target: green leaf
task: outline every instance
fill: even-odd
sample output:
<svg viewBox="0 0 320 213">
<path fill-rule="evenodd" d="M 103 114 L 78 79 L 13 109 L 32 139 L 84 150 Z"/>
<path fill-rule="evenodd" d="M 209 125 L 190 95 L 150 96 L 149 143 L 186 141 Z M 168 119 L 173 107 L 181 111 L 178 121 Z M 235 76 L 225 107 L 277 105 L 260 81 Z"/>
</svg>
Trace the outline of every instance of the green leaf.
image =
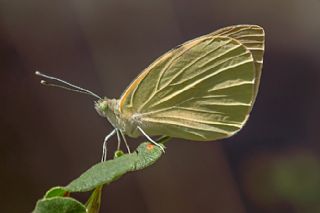
<svg viewBox="0 0 320 213">
<path fill-rule="evenodd" d="M 66 186 L 65 189 L 70 192 L 78 192 L 89 191 L 101 185 L 107 184 L 117 179 L 124 174 L 132 169 L 137 158 L 136 152 L 131 154 L 127 154 L 112 160 L 109 160 L 95 165 L 88 170 L 79 177 Z"/>
<path fill-rule="evenodd" d="M 134 169 L 130 170 L 133 171 L 143 169 L 151 165 L 155 162 L 161 157 L 162 153 L 162 152 L 161 148 L 157 146 L 150 143 L 144 142 L 137 148 L 138 157 L 136 162 L 135 163 Z M 162 146 L 164 149 L 164 145 L 160 144 L 158 145 Z"/>
<path fill-rule="evenodd" d="M 63 197 L 67 195 L 68 193 L 63 187 L 57 186 L 55 187 L 54 187 L 48 190 L 45 195 L 44 198 L 60 197 Z"/>
<path fill-rule="evenodd" d="M 39 200 L 33 213 L 86 213 L 86 209 L 85 206 L 76 200 L 72 198 L 66 197 L 54 197 L 52 198 Z"/>
<path fill-rule="evenodd" d="M 43 199 L 38 201 L 35 209 L 32 213 L 85 213 L 83 212 L 92 213 L 98 213 L 101 202 L 101 192 L 104 184 L 108 184 L 116 180 L 123 175 L 128 172 L 139 170 L 147 167 L 151 165 L 162 156 L 162 150 L 159 146 L 165 147 L 163 145 L 170 137 L 165 136 L 157 140 L 161 144 L 157 146 L 147 142 L 141 143 L 137 148 L 135 152 L 128 154 L 123 154 L 121 150 L 115 153 L 115 159 L 100 163 L 95 165 L 85 172 L 78 178 L 65 187 L 59 187 L 61 186 L 54 187 L 47 191 Z M 70 192 L 80 192 L 89 191 L 95 189 L 86 204 L 86 207 L 75 199 L 68 197 Z"/>
<path fill-rule="evenodd" d="M 64 189 L 70 192 L 81 192 L 93 190 L 93 189 L 102 185 L 108 184 L 116 180 L 127 172 L 139 170 L 151 165 L 157 160 L 161 157 L 162 153 L 161 148 L 147 142 L 143 142 L 145 143 L 140 144 L 136 150 L 136 151 L 130 154 L 125 154 L 112 160 L 110 160 L 96 164 L 85 172 L 78 178 L 74 180 L 68 185 Z M 163 142 L 169 138 L 163 138 L 158 142 Z"/>
</svg>

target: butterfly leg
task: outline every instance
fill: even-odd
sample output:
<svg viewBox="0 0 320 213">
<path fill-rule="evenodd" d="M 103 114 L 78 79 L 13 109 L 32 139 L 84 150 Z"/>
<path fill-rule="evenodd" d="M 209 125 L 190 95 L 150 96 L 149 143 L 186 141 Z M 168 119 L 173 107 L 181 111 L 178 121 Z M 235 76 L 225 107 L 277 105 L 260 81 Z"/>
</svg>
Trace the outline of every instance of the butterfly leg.
<svg viewBox="0 0 320 213">
<path fill-rule="evenodd" d="M 116 128 L 117 140 L 118 142 L 117 146 L 117 150 L 120 150 L 121 140 L 119 132 L 121 130 L 117 129 Z"/>
<path fill-rule="evenodd" d="M 137 126 L 137 127 L 142 134 L 152 143 L 160 148 L 164 154 L 165 151 L 163 147 L 164 146 L 162 146 L 158 143 L 155 141 L 145 133 L 141 127 Z"/>
<path fill-rule="evenodd" d="M 123 140 L 127 149 L 128 153 L 131 153 L 130 149 L 124 134 L 121 130 L 119 130 Z"/>
<path fill-rule="evenodd" d="M 115 129 L 107 135 L 104 139 L 103 146 L 103 150 L 101 162 L 106 161 L 107 155 L 107 142 L 115 133 L 116 135 L 117 129 Z"/>
</svg>

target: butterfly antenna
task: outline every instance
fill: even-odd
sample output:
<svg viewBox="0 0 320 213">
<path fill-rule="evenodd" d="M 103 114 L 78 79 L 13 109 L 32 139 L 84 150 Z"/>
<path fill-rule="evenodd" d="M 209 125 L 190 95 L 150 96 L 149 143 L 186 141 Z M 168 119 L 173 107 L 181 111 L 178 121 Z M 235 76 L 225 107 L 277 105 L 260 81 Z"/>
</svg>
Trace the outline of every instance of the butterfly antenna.
<svg viewBox="0 0 320 213">
<path fill-rule="evenodd" d="M 91 91 L 80 87 L 63 80 L 55 77 L 44 74 L 38 71 L 36 71 L 35 74 L 36 75 L 40 76 L 46 79 L 53 80 L 63 84 L 67 86 L 65 86 L 51 83 L 46 82 L 45 80 L 41 80 L 40 84 L 47 86 L 56 87 L 64 89 L 71 91 L 80 93 L 90 95 L 99 99 L 101 99 L 101 97 Z"/>
</svg>

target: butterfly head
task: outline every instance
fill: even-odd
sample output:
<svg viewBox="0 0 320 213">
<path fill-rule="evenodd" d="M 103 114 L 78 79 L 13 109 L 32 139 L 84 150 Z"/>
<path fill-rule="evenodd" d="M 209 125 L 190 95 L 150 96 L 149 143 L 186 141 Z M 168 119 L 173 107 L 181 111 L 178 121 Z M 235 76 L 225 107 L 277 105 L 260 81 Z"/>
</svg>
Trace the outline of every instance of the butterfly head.
<svg viewBox="0 0 320 213">
<path fill-rule="evenodd" d="M 95 102 L 95 108 L 99 115 L 103 117 L 108 117 L 109 113 L 110 113 L 114 114 L 117 108 L 118 101 L 115 99 L 109 99 L 105 97 L 105 98 L 100 99 Z"/>
<path fill-rule="evenodd" d="M 107 120 L 116 128 L 120 128 L 118 120 L 119 121 L 118 117 L 119 115 L 117 112 L 118 100 L 114 99 L 102 98 L 104 99 L 99 99 L 99 100 L 95 102 L 95 108 L 98 114 L 103 117 L 108 119 Z"/>
<path fill-rule="evenodd" d="M 101 99 L 99 99 L 99 100 L 95 102 L 95 108 L 98 114 L 103 117 L 107 117 L 107 113 L 109 108 L 109 99 L 105 98 Z"/>
</svg>

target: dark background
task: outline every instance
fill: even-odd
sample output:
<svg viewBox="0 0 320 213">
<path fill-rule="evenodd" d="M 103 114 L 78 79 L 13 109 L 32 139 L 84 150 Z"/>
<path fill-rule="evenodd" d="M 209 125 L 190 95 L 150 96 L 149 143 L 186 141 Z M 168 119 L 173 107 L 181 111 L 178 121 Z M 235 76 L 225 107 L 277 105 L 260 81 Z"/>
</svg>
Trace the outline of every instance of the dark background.
<svg viewBox="0 0 320 213">
<path fill-rule="evenodd" d="M 320 148 L 319 144 L 320 86 L 320 0 L 271 0 L 259 1 L 241 0 L 237 1 L 225 0 L 163 0 L 159 1 L 145 0 L 134 1 L 104 0 L 70 0 L 60 1 L 38 0 L 21 1 L 15 0 L 0 0 L 0 7 L 0 191 L 1 212 L 30 212 L 38 199 L 42 197 L 46 190 L 55 185 L 64 185 L 100 160 L 102 140 L 107 133 L 111 131 L 111 126 L 94 111 L 92 98 L 60 90 L 41 86 L 38 77 L 34 76 L 34 71 L 38 70 L 64 79 L 92 90 L 102 96 L 118 97 L 134 77 L 156 58 L 169 49 L 185 41 L 225 26 L 236 24 L 257 24 L 263 26 L 266 32 L 266 50 L 260 90 L 255 106 L 248 123 L 236 136 L 222 141 L 205 143 L 175 140 L 168 143 L 166 154 L 153 166 L 145 170 L 127 175 L 104 189 L 102 212 L 182 212 L 186 213 L 203 212 L 241 213 L 246 212 L 298 212 L 309 213 L 320 212 Z M 132 149 L 144 139 L 130 140 Z M 83 201 L 88 194 L 79 196 Z M 114 147 L 116 142 L 111 143 L 110 148 Z"/>
</svg>

